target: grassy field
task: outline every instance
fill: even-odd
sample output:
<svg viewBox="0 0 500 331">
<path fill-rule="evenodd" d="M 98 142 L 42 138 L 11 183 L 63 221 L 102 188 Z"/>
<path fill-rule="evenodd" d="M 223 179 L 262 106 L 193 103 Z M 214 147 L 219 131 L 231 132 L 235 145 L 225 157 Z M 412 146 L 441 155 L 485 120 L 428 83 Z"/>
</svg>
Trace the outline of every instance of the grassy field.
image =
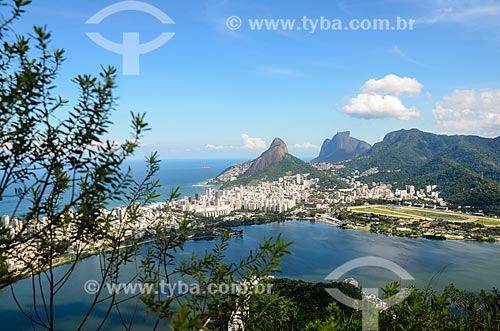
<svg viewBox="0 0 500 331">
<path fill-rule="evenodd" d="M 452 222 L 477 222 L 485 225 L 486 226 L 500 226 L 500 219 L 484 217 L 479 217 L 471 215 L 465 215 L 447 211 L 432 210 L 402 206 L 380 205 L 373 205 L 369 206 L 357 206 L 349 208 L 351 211 L 357 213 L 365 213 L 378 215 L 382 215 L 390 217 L 421 220 L 433 220 L 438 218 Z"/>
<path fill-rule="evenodd" d="M 361 207 L 353 207 L 352 206 L 351 211 L 357 213 L 365 213 L 369 214 L 373 213 L 373 214 L 399 218 L 415 218 L 415 217 L 409 214 L 403 212 L 399 212 L 394 209 L 387 208 L 383 206 L 363 206 Z"/>
<path fill-rule="evenodd" d="M 454 221 L 452 222 L 466 221 L 468 218 L 465 216 L 455 213 L 443 211 L 439 211 L 429 210 L 424 209 L 420 210 L 419 208 L 401 207 L 404 211 L 404 213 L 415 216 L 415 217 L 420 218 L 433 219 L 440 218 L 446 221 Z"/>
<path fill-rule="evenodd" d="M 500 225 L 500 219 L 487 218 L 483 217 L 478 217 L 476 221 L 478 223 L 482 224 L 486 226 L 496 226 Z"/>
</svg>

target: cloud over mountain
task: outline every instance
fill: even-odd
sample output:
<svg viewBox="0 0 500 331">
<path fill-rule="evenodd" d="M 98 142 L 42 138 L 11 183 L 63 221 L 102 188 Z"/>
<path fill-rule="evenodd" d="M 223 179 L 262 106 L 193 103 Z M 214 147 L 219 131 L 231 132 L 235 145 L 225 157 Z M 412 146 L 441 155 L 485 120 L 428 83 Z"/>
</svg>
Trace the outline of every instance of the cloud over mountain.
<svg viewBox="0 0 500 331">
<path fill-rule="evenodd" d="M 373 78 L 367 81 L 361 88 L 362 91 L 366 93 L 373 93 L 383 95 L 391 95 L 398 96 L 404 94 L 417 95 L 421 93 L 423 86 L 416 78 L 402 77 L 392 74 L 388 74 L 384 78 L 377 80 Z"/>
<path fill-rule="evenodd" d="M 221 145 L 207 144 L 205 149 L 216 151 L 240 150 L 261 150 L 266 148 L 266 142 L 261 138 L 255 138 L 251 137 L 247 134 L 244 133 L 240 135 L 242 141 L 242 145 L 238 146 L 228 145 Z"/>
<path fill-rule="evenodd" d="M 456 90 L 452 93 L 443 97 L 436 105 L 432 112 L 436 120 L 436 125 L 440 127 L 463 133 L 467 133 L 480 134 L 490 136 L 496 136 L 500 134 L 500 89 L 489 89 L 477 90 L 472 89 L 468 90 Z"/>
<path fill-rule="evenodd" d="M 358 94 L 356 98 L 351 98 L 348 104 L 343 108 L 344 112 L 354 117 L 369 119 L 380 118 L 396 118 L 402 120 L 408 120 L 414 117 L 419 117 L 419 112 L 414 108 L 407 108 L 399 98 L 390 95 L 384 96 L 376 94 L 368 94 L 364 93 L 362 94 Z"/>
<path fill-rule="evenodd" d="M 315 145 L 308 141 L 305 142 L 301 144 L 297 143 L 292 146 L 296 149 L 320 150 L 318 149 L 320 148 L 316 145 Z"/>
<path fill-rule="evenodd" d="M 419 116 L 420 112 L 414 107 L 406 107 L 398 96 L 405 94 L 412 95 L 418 95 L 422 92 L 423 86 L 416 78 L 402 77 L 392 74 L 390 74 L 379 80 L 373 78 L 364 83 L 361 89 L 362 93 L 353 98 L 350 98 L 347 104 L 343 107 L 343 111 L 347 114 L 353 117 L 368 119 L 385 118 L 393 118 L 403 120 L 407 120 Z"/>
</svg>

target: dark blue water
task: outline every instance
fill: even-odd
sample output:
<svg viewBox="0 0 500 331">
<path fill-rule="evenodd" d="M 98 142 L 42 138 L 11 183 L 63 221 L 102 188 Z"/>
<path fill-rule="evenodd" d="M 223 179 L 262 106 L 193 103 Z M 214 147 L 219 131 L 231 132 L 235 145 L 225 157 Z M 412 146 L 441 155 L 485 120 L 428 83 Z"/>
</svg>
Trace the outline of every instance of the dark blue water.
<svg viewBox="0 0 500 331">
<path fill-rule="evenodd" d="M 192 196 L 196 193 L 204 194 L 207 188 L 204 184 L 228 167 L 242 162 L 247 160 L 233 159 L 206 159 L 202 160 L 192 159 L 187 160 L 162 160 L 160 164 L 160 169 L 156 176 L 160 181 L 161 187 L 159 191 L 160 196 L 158 202 L 167 200 L 174 189 L 178 187 L 181 197 L 186 196 Z M 0 216 L 6 214 L 13 218 L 12 213 L 17 204 L 18 200 L 15 196 L 13 186 L 6 193 L 2 201 L 0 201 Z M 144 178 L 147 170 L 145 161 L 139 160 L 125 161 L 123 169 L 130 167 L 132 171 L 132 175 L 135 180 L 139 181 Z M 26 199 L 26 201 L 20 205 L 15 216 L 22 219 L 22 215 L 29 209 L 27 203 L 30 199 Z M 120 202 L 110 201 L 107 208 L 112 208 L 120 205 Z"/>
<path fill-rule="evenodd" d="M 416 280 L 409 282 L 403 281 L 404 285 L 413 284 L 420 288 L 430 286 L 439 289 L 452 282 L 461 288 L 476 291 L 482 288 L 489 289 L 500 286 L 500 243 L 481 243 L 458 241 L 436 241 L 383 236 L 362 231 L 344 230 L 321 223 L 311 223 L 307 221 L 291 221 L 287 222 L 243 227 L 244 237 L 231 240 L 227 254 L 227 260 L 236 261 L 248 251 L 257 247 L 264 237 L 275 237 L 281 233 L 284 240 L 295 242 L 290 248 L 292 255 L 285 257 L 282 264 L 283 272 L 278 276 L 282 276 L 313 281 L 322 281 L 333 270 L 342 264 L 356 258 L 368 256 L 378 256 L 395 262 L 409 272 Z M 73 277 L 57 299 L 59 330 L 71 330 L 84 311 L 91 298 L 83 290 L 84 283 L 90 279 L 98 279 L 99 261 L 97 257 L 91 257 L 79 263 Z M 4 330 L 29 330 L 29 325 L 18 312 L 8 290 L 4 289 L 0 293 L 0 318 Z M 380 287 L 392 281 L 399 281 L 398 277 L 388 271 L 375 267 L 364 267 L 345 274 L 345 278 L 354 277 L 365 287 Z M 187 243 L 185 252 L 179 253 L 179 258 L 188 257 L 193 253 L 200 254 L 213 248 L 214 241 L 197 241 Z M 31 299 L 30 280 L 24 280 L 14 285 L 15 292 L 27 308 Z M 149 330 L 152 322 L 152 318 L 140 313 L 136 319 L 138 330 Z M 106 330 L 122 330 L 115 312 L 106 326 Z M 141 312 L 141 302 L 131 301 L 121 308 L 130 315 L 137 304 Z M 125 279 L 133 275 L 136 270 L 132 265 L 123 270 Z M 57 267 L 57 273 L 62 273 L 67 266 Z"/>
<path fill-rule="evenodd" d="M 160 169 L 156 177 L 159 179 L 162 186 L 159 192 L 163 199 L 167 199 L 171 191 L 179 186 L 181 196 L 192 196 L 196 193 L 205 193 L 206 189 L 204 185 L 208 180 L 214 178 L 225 169 L 230 166 L 243 162 L 248 160 L 234 159 L 191 159 L 187 160 L 163 160 L 160 164 Z M 124 165 L 130 165 L 133 171 L 134 177 L 139 179 L 144 177 L 146 170 L 145 161 L 130 161 Z"/>
</svg>

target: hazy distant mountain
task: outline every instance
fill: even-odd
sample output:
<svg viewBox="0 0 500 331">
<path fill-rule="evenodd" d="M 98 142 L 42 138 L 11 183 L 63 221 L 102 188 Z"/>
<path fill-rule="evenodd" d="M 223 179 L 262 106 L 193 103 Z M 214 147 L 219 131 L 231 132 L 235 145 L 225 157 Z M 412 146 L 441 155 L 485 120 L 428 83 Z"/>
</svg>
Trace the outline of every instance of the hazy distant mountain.
<svg viewBox="0 0 500 331">
<path fill-rule="evenodd" d="M 257 158 L 251 161 L 228 168 L 216 177 L 216 180 L 224 182 L 228 185 L 243 185 L 256 183 L 262 180 L 274 181 L 283 176 L 308 173 L 313 177 L 320 178 L 320 182 L 326 185 L 343 186 L 342 182 L 338 181 L 338 179 L 327 173 L 316 169 L 308 163 L 303 161 L 288 153 L 288 148 L 284 141 L 279 138 L 275 138 L 270 147 Z"/>
<path fill-rule="evenodd" d="M 438 185 L 443 196 L 446 200 L 455 204 L 472 205 L 493 212 L 500 212 L 500 138 L 486 138 L 474 136 L 455 135 L 451 136 L 434 134 L 412 129 L 392 132 L 386 135 L 382 142 L 376 144 L 365 154 L 347 163 L 347 171 L 356 169 L 361 171 L 371 168 L 378 167 L 380 172 L 367 178 L 370 181 L 398 182 L 417 185 L 432 184 Z"/>
<path fill-rule="evenodd" d="M 359 156 L 367 152 L 371 147 L 371 145 L 363 141 L 357 139 L 350 136 L 350 131 L 336 133 L 332 139 L 326 139 L 323 143 L 318 157 L 312 160 L 312 162 L 327 162 L 334 163 L 351 159 Z"/>
</svg>

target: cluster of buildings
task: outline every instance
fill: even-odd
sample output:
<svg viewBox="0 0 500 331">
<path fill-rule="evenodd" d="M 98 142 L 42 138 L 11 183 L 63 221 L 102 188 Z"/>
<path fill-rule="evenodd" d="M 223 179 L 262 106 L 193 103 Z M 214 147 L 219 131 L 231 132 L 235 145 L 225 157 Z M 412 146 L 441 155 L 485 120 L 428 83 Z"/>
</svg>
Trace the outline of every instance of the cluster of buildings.
<svg viewBox="0 0 500 331">
<path fill-rule="evenodd" d="M 416 190 L 414 185 L 406 185 L 404 189 L 393 189 L 392 184 L 384 184 L 372 183 L 370 187 L 368 184 L 363 184 L 356 182 L 352 191 L 351 200 L 362 199 L 371 199 L 393 201 L 400 201 L 417 200 L 430 201 L 440 205 L 446 203 L 443 199 L 439 197 L 439 192 L 434 190 L 438 187 L 435 185 L 428 185 L 423 189 Z"/>
<path fill-rule="evenodd" d="M 409 204 L 421 203 L 433 206 L 443 207 L 447 205 L 446 201 L 439 197 L 439 193 L 436 189 L 437 185 L 428 185 L 422 189 L 417 189 L 411 185 L 406 185 L 405 189 L 394 189 L 391 184 L 377 183 L 366 184 L 355 180 L 346 180 L 349 184 L 350 188 L 344 189 L 338 189 L 319 192 L 315 192 L 309 198 L 308 204 L 316 204 L 316 208 L 327 208 L 332 204 L 350 204 L 354 203 L 358 200 L 381 200 Z"/>
<path fill-rule="evenodd" d="M 192 214 L 207 217 L 218 217 L 227 215 L 234 211 L 241 211 L 276 212 L 281 213 L 289 211 L 299 204 L 304 203 L 319 208 L 328 207 L 332 204 L 349 204 L 361 199 L 372 199 L 392 201 L 428 201 L 432 204 L 443 206 L 447 203 L 440 197 L 435 185 L 428 185 L 422 189 L 416 189 L 413 185 L 408 185 L 403 189 L 393 189 L 392 185 L 380 183 L 365 184 L 359 181 L 359 176 L 352 176 L 345 179 L 351 188 L 345 189 L 335 189 L 317 190 L 319 178 L 310 178 L 310 174 L 299 174 L 291 176 L 284 176 L 275 181 L 263 181 L 253 186 L 235 186 L 227 188 L 216 189 L 208 188 L 205 195 L 197 194 L 193 197 L 185 197 L 179 200 L 173 201 L 171 207 L 173 211 Z M 165 204 L 156 204 L 141 208 L 139 217 L 133 220 L 128 220 L 126 210 L 120 207 L 116 208 L 111 211 L 102 210 L 101 218 L 108 217 L 111 221 L 110 231 L 118 233 L 124 233 L 126 238 L 139 237 L 143 238 L 148 235 L 154 235 L 154 228 L 159 220 L 170 219 L 168 226 L 176 227 L 174 214 L 165 215 L 166 211 Z M 9 230 L 12 236 L 19 235 L 26 239 L 32 234 L 50 225 L 49 220 L 45 217 L 35 221 L 21 221 L 16 218 L 10 219 L 8 215 L 3 215 L 1 221 L 0 226 Z M 28 239 L 17 245 L 13 260 L 9 261 L 12 268 L 24 265 L 37 255 L 36 243 Z M 70 210 L 67 214 L 62 216 L 66 219 L 63 226 L 57 227 L 56 240 L 64 241 L 73 238 L 72 234 L 77 230 L 78 217 Z M 73 254 L 88 244 L 84 242 L 73 241 L 68 249 L 68 254 Z M 93 247 L 87 248 L 92 250 L 105 243 L 93 243 Z"/>
<path fill-rule="evenodd" d="M 30 266 L 36 270 L 39 266 L 35 264 L 39 259 L 40 249 L 43 245 L 43 239 L 33 235 L 48 230 L 52 225 L 53 241 L 63 243 L 69 243 L 65 253 L 72 255 L 84 251 L 91 252 L 106 244 L 105 240 L 89 242 L 88 238 L 79 238 L 79 222 L 78 215 L 70 209 L 61 217 L 62 222 L 55 226 L 47 217 L 43 217 L 38 220 L 21 221 L 14 217 L 12 221 L 8 215 L 2 215 L 0 226 L 9 231 L 11 238 L 17 236 L 21 239 L 9 250 L 7 262 L 9 270 L 20 270 Z M 131 238 L 144 238 L 147 234 L 154 235 L 155 227 L 160 219 L 168 227 L 177 228 L 178 224 L 174 215 L 169 214 L 164 203 L 160 203 L 141 208 L 138 213 L 139 217 L 130 218 L 127 210 L 121 206 L 109 211 L 102 209 L 99 218 L 109 221 L 109 231 L 120 235 L 123 240 Z"/>
<path fill-rule="evenodd" d="M 354 173 L 345 180 L 352 189 L 345 190 L 351 194 L 339 199 L 339 203 L 343 201 L 349 203 L 359 199 L 365 199 L 384 200 L 398 202 L 404 201 L 419 200 L 427 202 L 435 205 L 444 206 L 447 204 L 444 199 L 439 196 L 436 185 L 427 185 L 423 188 L 417 189 L 412 185 L 405 185 L 404 189 L 393 188 L 393 185 L 389 184 L 372 182 L 371 185 L 361 182 L 359 179 L 379 172 L 377 168 L 372 168 L 362 173 L 356 172 Z"/>
<path fill-rule="evenodd" d="M 286 176 L 272 182 L 264 181 L 255 186 L 237 186 L 224 189 L 207 189 L 206 195 L 197 194 L 193 197 L 186 197 L 175 202 L 175 208 L 180 211 L 192 213 L 207 217 L 215 217 L 227 215 L 233 211 L 238 210 L 273 212 L 285 212 L 291 209 L 302 201 L 307 201 L 314 187 L 320 180 L 316 178 L 309 179 L 310 174 L 298 174 L 293 176 Z"/>
<path fill-rule="evenodd" d="M 366 184 L 359 181 L 359 176 L 355 176 L 345 179 L 351 188 L 343 189 L 317 190 L 318 178 L 309 178 L 310 174 L 298 174 L 293 176 L 285 176 L 274 182 L 263 181 L 255 186 L 237 186 L 224 189 L 207 189 L 206 195 L 198 194 L 193 197 L 186 197 L 173 203 L 176 211 L 189 213 L 206 217 L 216 217 L 225 216 L 234 211 L 285 212 L 293 208 L 298 204 L 303 202 L 310 205 L 314 205 L 318 208 L 327 208 L 332 204 L 349 204 L 361 199 L 383 200 L 397 202 L 419 201 L 438 206 L 445 206 L 446 202 L 441 198 L 436 190 L 437 185 L 428 185 L 424 188 L 418 189 L 411 185 L 406 185 L 405 189 L 394 189 L 391 184 L 377 183 Z"/>
</svg>

